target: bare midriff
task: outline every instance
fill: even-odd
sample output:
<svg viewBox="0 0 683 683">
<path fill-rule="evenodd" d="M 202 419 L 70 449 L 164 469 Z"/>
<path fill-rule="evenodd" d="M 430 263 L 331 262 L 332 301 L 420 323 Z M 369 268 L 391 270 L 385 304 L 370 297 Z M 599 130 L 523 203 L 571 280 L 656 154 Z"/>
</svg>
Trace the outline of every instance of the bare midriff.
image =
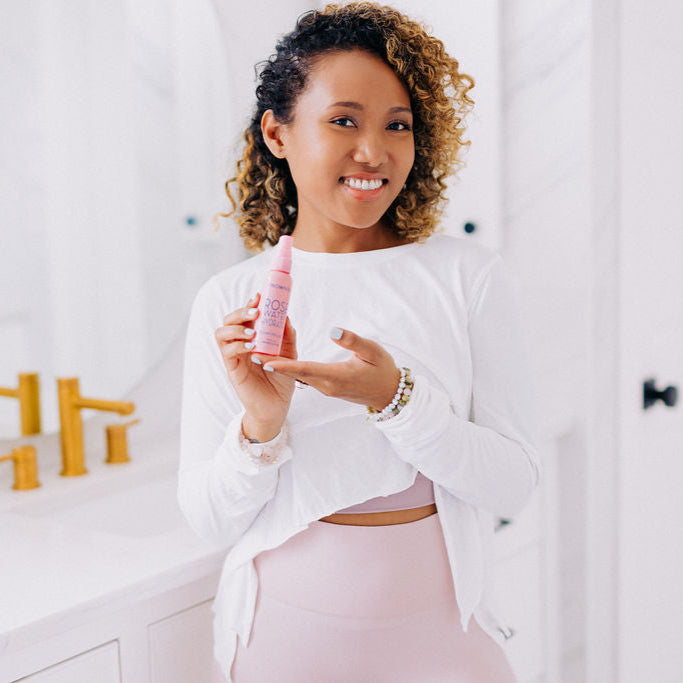
<svg viewBox="0 0 683 683">
<path fill-rule="evenodd" d="M 418 520 L 436 513 L 437 510 L 435 502 L 427 505 L 419 507 L 381 512 L 357 513 L 336 513 L 322 518 L 318 521 L 340 524 L 367 526 L 400 524 Z"/>
</svg>

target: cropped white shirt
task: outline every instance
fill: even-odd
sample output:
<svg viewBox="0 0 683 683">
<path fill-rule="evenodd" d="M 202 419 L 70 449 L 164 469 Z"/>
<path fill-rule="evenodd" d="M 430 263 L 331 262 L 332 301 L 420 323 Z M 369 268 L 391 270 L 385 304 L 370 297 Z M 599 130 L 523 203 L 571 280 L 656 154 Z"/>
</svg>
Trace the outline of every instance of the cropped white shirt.
<svg viewBox="0 0 683 683">
<path fill-rule="evenodd" d="M 214 334 L 226 314 L 244 305 L 258 290 L 263 293 L 272 255 L 271 248 L 216 273 L 200 288 L 193 303 L 187 331 L 184 361 L 178 501 L 189 524 L 202 539 L 228 550 L 214 603 L 214 653 L 229 681 L 238 636 L 248 646 L 254 614 L 258 578 L 252 560 L 260 552 L 278 546 L 319 518 L 369 499 L 402 491 L 413 484 L 418 470 L 431 480 L 465 632 L 472 614 L 487 633 L 501 642 L 509 633 L 491 603 L 492 542 L 496 517 L 513 518 L 525 507 L 540 477 L 535 388 L 529 365 L 528 348 L 518 316 L 519 287 L 499 253 L 469 240 L 439 233 L 419 243 L 362 252 L 333 253 L 292 250 L 292 287 L 288 314 L 297 334 L 298 359 L 325 362 L 345 361 L 351 354 L 329 338 L 330 327 L 339 326 L 376 341 L 392 355 L 397 366 L 409 366 L 415 383 L 411 399 L 398 415 L 384 422 L 366 423 L 365 406 L 325 395 L 311 387 L 295 390 L 287 419 L 289 433 L 277 463 L 254 463 L 240 447 L 241 421 L 245 411 L 229 381 Z M 281 443 L 282 431 L 271 443 Z"/>
</svg>

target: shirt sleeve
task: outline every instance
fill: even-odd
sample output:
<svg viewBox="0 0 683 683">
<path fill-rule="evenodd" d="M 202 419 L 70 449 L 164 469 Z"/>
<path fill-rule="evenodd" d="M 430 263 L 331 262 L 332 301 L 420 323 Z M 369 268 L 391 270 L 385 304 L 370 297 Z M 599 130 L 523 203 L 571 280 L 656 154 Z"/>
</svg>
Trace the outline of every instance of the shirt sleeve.
<svg viewBox="0 0 683 683">
<path fill-rule="evenodd" d="M 293 457 L 284 428 L 272 441 L 247 447 L 242 442 L 242 418 L 246 412 L 229 380 L 214 333 L 223 323 L 223 318 L 229 311 L 222 310 L 220 291 L 213 278 L 204 284 L 197 294 L 191 308 L 185 341 L 177 499 L 182 512 L 195 533 L 208 542 L 221 547 L 231 547 L 247 530 L 266 503 L 275 495 L 279 474 L 279 467 Z M 271 463 L 250 457 L 263 451 L 266 447 L 277 448 L 277 459 Z"/>
<path fill-rule="evenodd" d="M 541 476 L 537 434 L 536 386 L 528 355 L 529 350 L 519 316 L 519 288 L 500 255 L 496 256 L 474 283 L 469 309 L 469 333 L 472 362 L 472 388 L 470 421 L 457 416 L 447 394 L 423 375 L 414 374 L 414 387 L 409 401 L 397 415 L 376 425 L 390 441 L 400 458 L 414 466 L 426 476 L 459 498 L 498 516 L 512 519 L 524 508 Z"/>
</svg>

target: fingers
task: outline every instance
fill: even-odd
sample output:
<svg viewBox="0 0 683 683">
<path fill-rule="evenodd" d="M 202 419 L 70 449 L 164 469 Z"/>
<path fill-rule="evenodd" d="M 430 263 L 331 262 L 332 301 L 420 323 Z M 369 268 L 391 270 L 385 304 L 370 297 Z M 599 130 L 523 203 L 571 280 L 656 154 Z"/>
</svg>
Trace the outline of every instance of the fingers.
<svg viewBox="0 0 683 683">
<path fill-rule="evenodd" d="M 247 322 L 252 322 L 257 318 L 258 313 L 257 303 L 261 293 L 258 293 L 248 301 L 247 305 L 228 314 L 223 318 L 224 325 L 237 324 Z"/>
<path fill-rule="evenodd" d="M 310 386 L 326 396 L 333 396 L 342 386 L 342 379 L 335 375 L 334 371 L 330 370 L 330 364 L 314 362 L 299 362 L 288 359 L 283 363 L 278 359 L 274 361 L 272 359 L 267 361 L 267 366 L 271 366 L 277 375 L 289 377 L 300 385 Z"/>
<path fill-rule="evenodd" d="M 236 359 L 241 356 L 249 355 L 252 362 L 260 365 L 272 359 L 267 353 L 260 358 L 253 351 L 256 334 L 254 328 L 254 323 L 258 318 L 260 314 L 258 307 L 261 295 L 258 291 L 244 306 L 231 312 L 224 317 L 224 325 L 215 330 L 215 337 L 224 360 L 235 359 L 230 367 L 236 367 L 238 363 Z M 283 354 L 293 355 L 296 359 L 296 333 L 288 316 L 286 315 L 282 349 Z"/>
<path fill-rule="evenodd" d="M 215 332 L 215 338 L 220 343 L 226 343 L 236 341 L 241 341 L 245 343 L 253 342 L 255 335 L 254 329 L 245 325 L 229 325 L 218 328 Z"/>
<path fill-rule="evenodd" d="M 378 343 L 372 340 L 361 336 L 347 329 L 335 327 L 330 329 L 330 337 L 334 343 L 353 352 L 357 358 L 372 364 L 375 366 L 386 352 Z"/>
<path fill-rule="evenodd" d="M 259 365 L 269 364 L 262 369 L 268 372 L 272 372 L 274 368 L 268 367 L 271 361 L 278 359 L 282 359 L 288 362 L 292 362 L 292 359 L 296 360 L 297 356 L 296 349 L 296 332 L 287 316 L 285 319 L 285 326 L 279 356 L 273 356 L 269 354 L 259 354 L 256 352 L 252 353 L 251 358 L 252 362 Z"/>
<path fill-rule="evenodd" d="M 224 325 L 215 330 L 215 338 L 219 345 L 223 357 L 227 359 L 240 354 L 248 354 L 253 347 L 255 334 L 254 322 L 258 317 L 259 312 L 257 307 L 257 303 L 260 297 L 260 293 L 258 293 L 248 301 L 246 306 L 235 310 L 224 317 Z"/>
<path fill-rule="evenodd" d="M 296 341 L 296 330 L 292 325 L 290 320 L 287 315 L 285 322 L 285 326 L 283 336 L 283 342 L 290 344 L 294 344 Z"/>
<path fill-rule="evenodd" d="M 323 386 L 329 383 L 335 376 L 334 371 L 330 369 L 330 364 L 312 361 L 299 361 L 280 357 L 272 358 L 266 360 L 267 365 L 272 367 L 276 372 L 294 379 L 304 380 L 308 383 L 318 386 Z"/>
<path fill-rule="evenodd" d="M 214 334 L 217 341 L 222 342 L 229 342 L 238 339 L 253 340 L 256 334 L 253 325 L 248 321 L 246 321 L 242 324 L 233 324 L 225 325 L 216 329 Z"/>
</svg>

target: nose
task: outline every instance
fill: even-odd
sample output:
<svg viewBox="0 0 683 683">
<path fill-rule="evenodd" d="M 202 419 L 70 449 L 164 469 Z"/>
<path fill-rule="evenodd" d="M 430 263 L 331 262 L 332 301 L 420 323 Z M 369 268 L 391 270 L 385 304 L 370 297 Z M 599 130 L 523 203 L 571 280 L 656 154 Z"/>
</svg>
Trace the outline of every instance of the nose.
<svg viewBox="0 0 683 683">
<path fill-rule="evenodd" d="M 358 139 L 358 143 L 354 151 L 353 157 L 354 161 L 376 167 L 380 166 L 387 162 L 388 158 L 388 154 L 386 145 L 380 136 L 373 132 L 367 131 Z"/>
</svg>

